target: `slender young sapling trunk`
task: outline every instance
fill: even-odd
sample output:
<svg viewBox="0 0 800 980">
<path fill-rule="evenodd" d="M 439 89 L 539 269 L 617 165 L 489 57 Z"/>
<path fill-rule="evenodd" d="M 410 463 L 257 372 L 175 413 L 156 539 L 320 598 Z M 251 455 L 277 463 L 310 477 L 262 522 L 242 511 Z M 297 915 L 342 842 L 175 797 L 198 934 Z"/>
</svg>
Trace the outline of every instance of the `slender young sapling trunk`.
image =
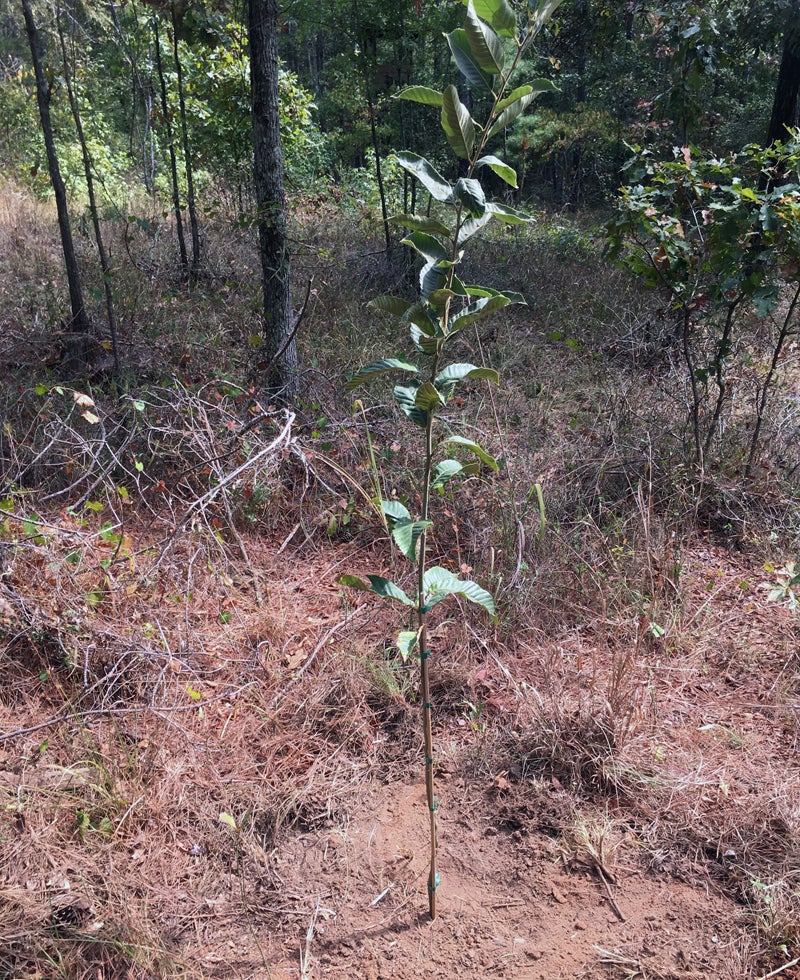
<svg viewBox="0 0 800 980">
<path fill-rule="evenodd" d="M 420 431 L 419 480 L 412 498 L 421 501 L 416 518 L 399 499 L 381 500 L 382 509 L 396 547 L 415 567 L 413 595 L 380 575 L 342 575 L 341 583 L 400 603 L 414 610 L 415 628 L 399 633 L 397 644 L 403 657 L 419 657 L 425 761 L 425 782 L 430 821 L 429 911 L 432 919 L 437 915 L 437 825 L 429 668 L 428 615 L 433 607 L 452 594 L 473 601 L 495 618 L 494 598 L 477 583 L 462 579 L 447 567 L 427 565 L 427 538 L 432 525 L 431 498 L 456 476 L 477 473 L 482 466 L 496 472 L 499 463 L 482 447 L 461 434 L 440 436 L 440 420 L 460 383 L 473 379 L 499 383 L 496 370 L 467 363 L 444 363 L 446 348 L 462 329 L 513 303 L 525 303 L 521 294 L 463 282 L 456 272 L 470 239 L 493 218 L 512 225 L 529 221 L 527 216 L 512 208 L 488 201 L 478 175 L 487 168 L 513 188 L 518 187 L 515 171 L 496 156 L 485 152 L 490 141 L 501 134 L 539 94 L 555 90 L 552 83 L 542 79 L 511 88 L 510 80 L 526 50 L 562 0 L 540 0 L 524 7 L 524 23 L 508 0 L 468 0 L 464 26 L 446 36 L 451 53 L 467 84 L 486 93 L 491 107 L 483 124 L 475 120 L 452 84 L 442 92 L 423 86 L 406 87 L 398 97 L 439 109 L 442 127 L 465 175 L 451 183 L 425 159 L 409 151 L 397 154 L 397 163 L 420 182 L 436 203 L 435 213 L 396 215 L 391 221 L 409 232 L 403 242 L 423 257 L 416 300 L 383 295 L 369 304 L 375 309 L 394 314 L 409 331 L 416 357 L 424 366 L 391 356 L 360 369 L 347 383 L 348 390 L 382 375 L 400 373 L 406 378 L 393 388 L 396 407 Z M 469 462 L 449 456 L 453 450 L 468 454 Z M 448 417 L 448 429 L 457 428 L 457 420 Z"/>
</svg>

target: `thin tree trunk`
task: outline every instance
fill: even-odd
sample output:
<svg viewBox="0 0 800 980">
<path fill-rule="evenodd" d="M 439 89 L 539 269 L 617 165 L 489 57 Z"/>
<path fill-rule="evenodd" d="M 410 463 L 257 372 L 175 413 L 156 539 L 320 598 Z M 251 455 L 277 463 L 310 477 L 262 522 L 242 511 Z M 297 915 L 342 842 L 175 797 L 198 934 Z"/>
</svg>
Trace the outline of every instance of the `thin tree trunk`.
<svg viewBox="0 0 800 980">
<path fill-rule="evenodd" d="M 376 119 L 376 108 L 373 100 L 369 92 L 369 82 L 365 78 L 365 83 L 367 87 L 367 103 L 375 162 L 375 169 L 381 208 L 382 222 L 384 233 L 387 259 L 391 259 L 392 247 L 392 239 L 386 200 L 385 188 L 383 178 L 380 156 L 380 149 L 377 132 Z"/>
<path fill-rule="evenodd" d="M 277 35 L 278 11 L 276 0 L 248 0 L 248 23 L 250 52 L 254 158 L 254 181 L 259 222 L 259 237 L 264 305 L 263 335 L 268 362 L 265 381 L 268 388 L 284 399 L 292 400 L 298 392 L 298 357 L 293 332 L 290 279 L 290 264 L 283 177 L 284 173 L 279 124 Z"/>
<path fill-rule="evenodd" d="M 160 39 L 158 27 L 158 19 L 156 15 L 153 20 L 156 66 L 160 88 L 162 113 L 169 151 L 173 207 L 176 223 L 176 232 L 178 240 L 181 266 L 184 272 L 188 272 L 189 265 L 182 216 L 176 154 L 165 81 L 160 50 Z"/>
<path fill-rule="evenodd" d="M 120 362 L 117 326 L 110 275 L 110 266 L 102 235 L 94 185 L 93 168 L 84 133 L 79 107 L 73 85 L 59 9 L 56 9 L 56 23 L 61 50 L 65 84 L 81 151 L 89 200 L 89 207 L 98 250 L 102 273 L 108 323 L 110 333 L 115 379 L 120 377 Z"/>
<path fill-rule="evenodd" d="M 35 22 L 29 0 L 22 0 L 22 6 L 35 75 L 37 102 L 46 150 L 49 174 L 55 197 L 60 235 L 67 277 L 72 315 L 62 364 L 66 373 L 76 375 L 85 374 L 88 360 L 88 338 L 90 326 L 84 304 L 80 276 L 76 258 L 70 224 L 65 186 L 62 179 L 55 147 L 50 111 L 51 90 L 45 76 L 43 64 L 44 44 Z"/>
<path fill-rule="evenodd" d="M 718 393 L 712 419 L 706 435 L 704 447 L 704 456 L 708 457 L 713 442 L 714 436 L 718 429 L 727 391 L 727 384 L 723 365 L 725 360 L 730 352 L 734 315 L 741 301 L 739 296 L 733 303 L 729 304 L 722 335 L 717 346 L 716 360 Z"/>
<path fill-rule="evenodd" d="M 683 354 L 689 376 L 692 396 L 692 402 L 690 414 L 695 451 L 695 461 L 702 475 L 704 470 L 703 446 L 700 429 L 700 408 L 701 402 L 696 373 L 694 356 L 691 347 L 691 312 L 687 304 L 683 310 L 682 339 Z"/>
<path fill-rule="evenodd" d="M 173 37 L 173 54 L 176 68 L 182 141 L 187 187 L 187 204 L 192 245 L 192 258 L 190 270 L 190 281 L 195 282 L 199 274 L 201 257 L 201 249 L 194 188 L 193 166 L 189 142 L 182 68 L 179 51 L 180 22 L 177 14 L 175 2 L 171 5 L 172 15 Z"/>
<path fill-rule="evenodd" d="M 791 328 L 792 321 L 800 299 L 800 285 L 798 285 L 783 323 L 774 349 L 769 369 L 762 388 L 757 404 L 756 421 L 751 441 L 749 454 L 745 472 L 745 476 L 751 476 L 756 458 L 769 390 L 776 372 L 780 357 L 786 341 L 794 332 Z"/>
</svg>

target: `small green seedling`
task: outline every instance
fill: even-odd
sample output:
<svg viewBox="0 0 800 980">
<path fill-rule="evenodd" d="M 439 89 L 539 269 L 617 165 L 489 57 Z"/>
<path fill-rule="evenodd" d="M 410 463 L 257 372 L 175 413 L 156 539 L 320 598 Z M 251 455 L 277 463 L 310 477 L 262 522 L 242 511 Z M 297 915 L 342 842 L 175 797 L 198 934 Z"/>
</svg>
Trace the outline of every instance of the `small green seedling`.
<svg viewBox="0 0 800 980">
<path fill-rule="evenodd" d="M 490 105 L 484 123 L 476 122 L 453 84 L 441 91 L 414 85 L 400 92 L 398 97 L 437 109 L 447 141 L 461 162 L 461 176 L 453 183 L 437 171 L 428 160 L 408 151 L 396 154 L 396 162 L 420 182 L 432 199 L 427 215 L 400 214 L 390 220 L 408 232 L 402 242 L 422 256 L 417 299 L 383 295 L 370 304 L 374 309 L 394 315 L 409 332 L 415 354 L 413 361 L 390 356 L 361 368 L 347 381 L 347 391 L 386 374 L 403 377 L 393 390 L 395 406 L 420 433 L 419 479 L 413 499 L 421 501 L 416 516 L 398 499 L 381 500 L 384 519 L 398 549 L 415 567 L 415 590 L 411 596 L 399 585 L 380 576 L 342 576 L 341 583 L 397 602 L 415 611 L 416 628 L 400 632 L 397 643 L 403 657 L 418 656 L 420 663 L 420 689 L 423 711 L 426 792 L 430 819 L 430 867 L 428 881 L 430 916 L 436 918 L 437 863 L 436 798 L 434 791 L 433 750 L 426 616 L 433 607 L 450 595 L 463 596 L 495 618 L 494 598 L 476 582 L 464 580 L 445 567 L 426 565 L 426 547 L 431 521 L 431 496 L 456 476 L 474 474 L 483 467 L 496 472 L 500 464 L 489 452 L 464 435 L 441 433 L 439 421 L 461 383 L 480 380 L 498 384 L 497 371 L 469 363 L 444 363 L 445 349 L 462 330 L 510 304 L 526 302 L 520 293 L 465 283 L 456 273 L 470 239 L 493 219 L 516 226 L 530 219 L 512 207 L 489 201 L 479 177 L 490 171 L 512 188 L 517 188 L 516 171 L 486 149 L 540 94 L 556 90 L 550 81 L 538 79 L 526 84 L 511 83 L 523 54 L 563 0 L 536 0 L 514 5 L 505 0 L 468 0 L 464 25 L 446 36 L 457 67 L 475 93 L 475 103 Z"/>
</svg>

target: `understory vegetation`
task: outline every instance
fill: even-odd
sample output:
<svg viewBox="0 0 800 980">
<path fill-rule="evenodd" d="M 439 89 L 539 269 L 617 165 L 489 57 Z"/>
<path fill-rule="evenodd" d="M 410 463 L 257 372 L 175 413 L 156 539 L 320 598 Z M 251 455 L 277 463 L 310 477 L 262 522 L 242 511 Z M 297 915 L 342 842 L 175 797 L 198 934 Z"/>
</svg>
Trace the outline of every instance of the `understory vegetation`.
<svg viewBox="0 0 800 980">
<path fill-rule="evenodd" d="M 2 197 L 3 295 L 2 704 L 2 964 L 8 976 L 82 976 L 89 966 L 107 976 L 218 975 L 192 948 L 215 949 L 201 914 L 221 888 L 246 935 L 286 927 L 272 905 L 257 898 L 277 888 L 270 857 L 297 830 L 342 826 L 364 779 L 401 780 L 419 752 L 414 671 L 392 646 L 395 621 L 336 584 L 343 570 L 378 569 L 401 577 L 376 521 L 376 480 L 386 501 L 406 492 L 409 449 L 394 411 L 377 395 L 354 405 L 342 383 L 347 374 L 399 344 L 394 326 L 365 307 L 371 296 L 407 289 L 409 268 L 377 251 L 373 226 L 318 200 L 295 210 L 296 288 L 313 279 L 308 318 L 301 331 L 302 396 L 291 412 L 263 400 L 251 381 L 247 354 L 258 284 L 250 230 L 208 232 L 212 290 L 171 281 L 169 231 L 109 225 L 109 236 L 128 258 L 119 288 L 121 342 L 136 371 L 120 399 L 105 381 L 70 387 L 47 374 L 54 343 L 46 311 L 59 309 L 57 254 L 48 209 L 6 183 Z M 528 309 L 512 305 L 487 327 L 462 332 L 458 359 L 499 368 L 502 387 L 465 389 L 447 410 L 446 425 L 473 434 L 502 464 L 434 500 L 438 522 L 429 546 L 436 562 L 485 584 L 497 597 L 497 626 L 461 612 L 430 616 L 437 648 L 432 677 L 439 765 L 483 786 L 500 826 L 532 834 L 544 810 L 566 854 L 588 856 L 598 834 L 635 842 L 636 861 L 660 876 L 707 881 L 737 902 L 745 917 L 726 953 L 724 976 L 756 976 L 798 955 L 796 842 L 800 785 L 786 762 L 797 750 L 798 619 L 791 607 L 798 471 L 796 378 L 791 347 L 764 426 L 770 454 L 743 480 L 759 366 L 781 322 L 783 307 L 751 323 L 734 399 L 721 426 L 719 467 L 697 473 L 685 375 L 662 299 L 604 260 L 601 230 L 578 219 L 542 214 L 530 225 L 499 229 L 481 241 L 470 259 L 501 288 L 527 283 Z M 597 859 L 613 875 L 613 857 Z"/>
</svg>

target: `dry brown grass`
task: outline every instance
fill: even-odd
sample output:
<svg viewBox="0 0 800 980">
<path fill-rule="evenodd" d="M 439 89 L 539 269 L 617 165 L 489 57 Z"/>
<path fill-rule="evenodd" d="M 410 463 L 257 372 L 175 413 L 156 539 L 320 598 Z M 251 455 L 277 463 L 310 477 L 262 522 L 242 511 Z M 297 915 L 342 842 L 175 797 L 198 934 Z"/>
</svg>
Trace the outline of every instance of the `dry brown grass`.
<svg viewBox="0 0 800 980">
<path fill-rule="evenodd" d="M 208 279 L 189 296 L 172 276 L 170 235 L 130 229 L 127 247 L 139 268 L 118 261 L 125 354 L 140 376 L 119 402 L 100 384 L 92 391 L 98 423 L 41 367 L 58 298 L 21 278 L 34 265 L 38 283 L 58 281 L 57 260 L 45 233 L 47 215 L 5 191 L 0 219 L 8 348 L 4 416 L 0 618 L 0 974 L 35 977 L 268 976 L 281 962 L 280 938 L 296 933 L 300 906 L 281 880 L 277 858 L 293 831 L 311 834 L 349 826 L 370 777 L 398 783 L 421 768 L 414 672 L 391 648 L 398 617 L 354 602 L 335 582 L 344 570 L 403 573 L 375 522 L 363 428 L 369 422 L 383 493 L 408 493 L 414 449 L 378 386 L 363 392 L 364 417 L 340 391 L 346 370 L 406 346 L 387 321 L 364 330 L 366 292 L 403 291 L 407 271 L 386 264 L 363 233 L 324 209 L 298 220 L 298 287 L 313 273 L 317 295 L 303 339 L 307 386 L 293 423 L 251 391 L 248 345 L 257 297 L 248 233 L 213 236 Z M 464 336 L 459 358 L 502 365 L 505 383 L 499 392 L 468 391 L 449 424 L 469 426 L 506 464 L 498 479 L 473 479 L 439 501 L 433 555 L 495 588 L 503 615 L 496 631 L 457 606 L 437 608 L 433 678 L 441 772 L 465 785 L 489 779 L 491 793 L 470 804 L 510 833 L 545 833 L 579 862 L 623 867 L 629 853 L 644 854 L 651 874 L 703 882 L 740 900 L 750 920 L 731 949 L 730 976 L 759 976 L 797 951 L 800 784 L 788 761 L 797 750 L 798 621 L 764 599 L 762 558 L 793 545 L 790 496 L 721 475 L 700 486 L 679 460 L 675 374 L 644 365 L 631 340 L 654 308 L 585 247 L 567 257 L 550 232 L 539 240 L 495 239 L 479 256 L 505 284 L 538 283 L 531 309 L 498 321 L 498 333 Z M 531 490 L 543 484 L 545 524 Z M 38 368 L 19 351 L 35 341 Z"/>
</svg>

